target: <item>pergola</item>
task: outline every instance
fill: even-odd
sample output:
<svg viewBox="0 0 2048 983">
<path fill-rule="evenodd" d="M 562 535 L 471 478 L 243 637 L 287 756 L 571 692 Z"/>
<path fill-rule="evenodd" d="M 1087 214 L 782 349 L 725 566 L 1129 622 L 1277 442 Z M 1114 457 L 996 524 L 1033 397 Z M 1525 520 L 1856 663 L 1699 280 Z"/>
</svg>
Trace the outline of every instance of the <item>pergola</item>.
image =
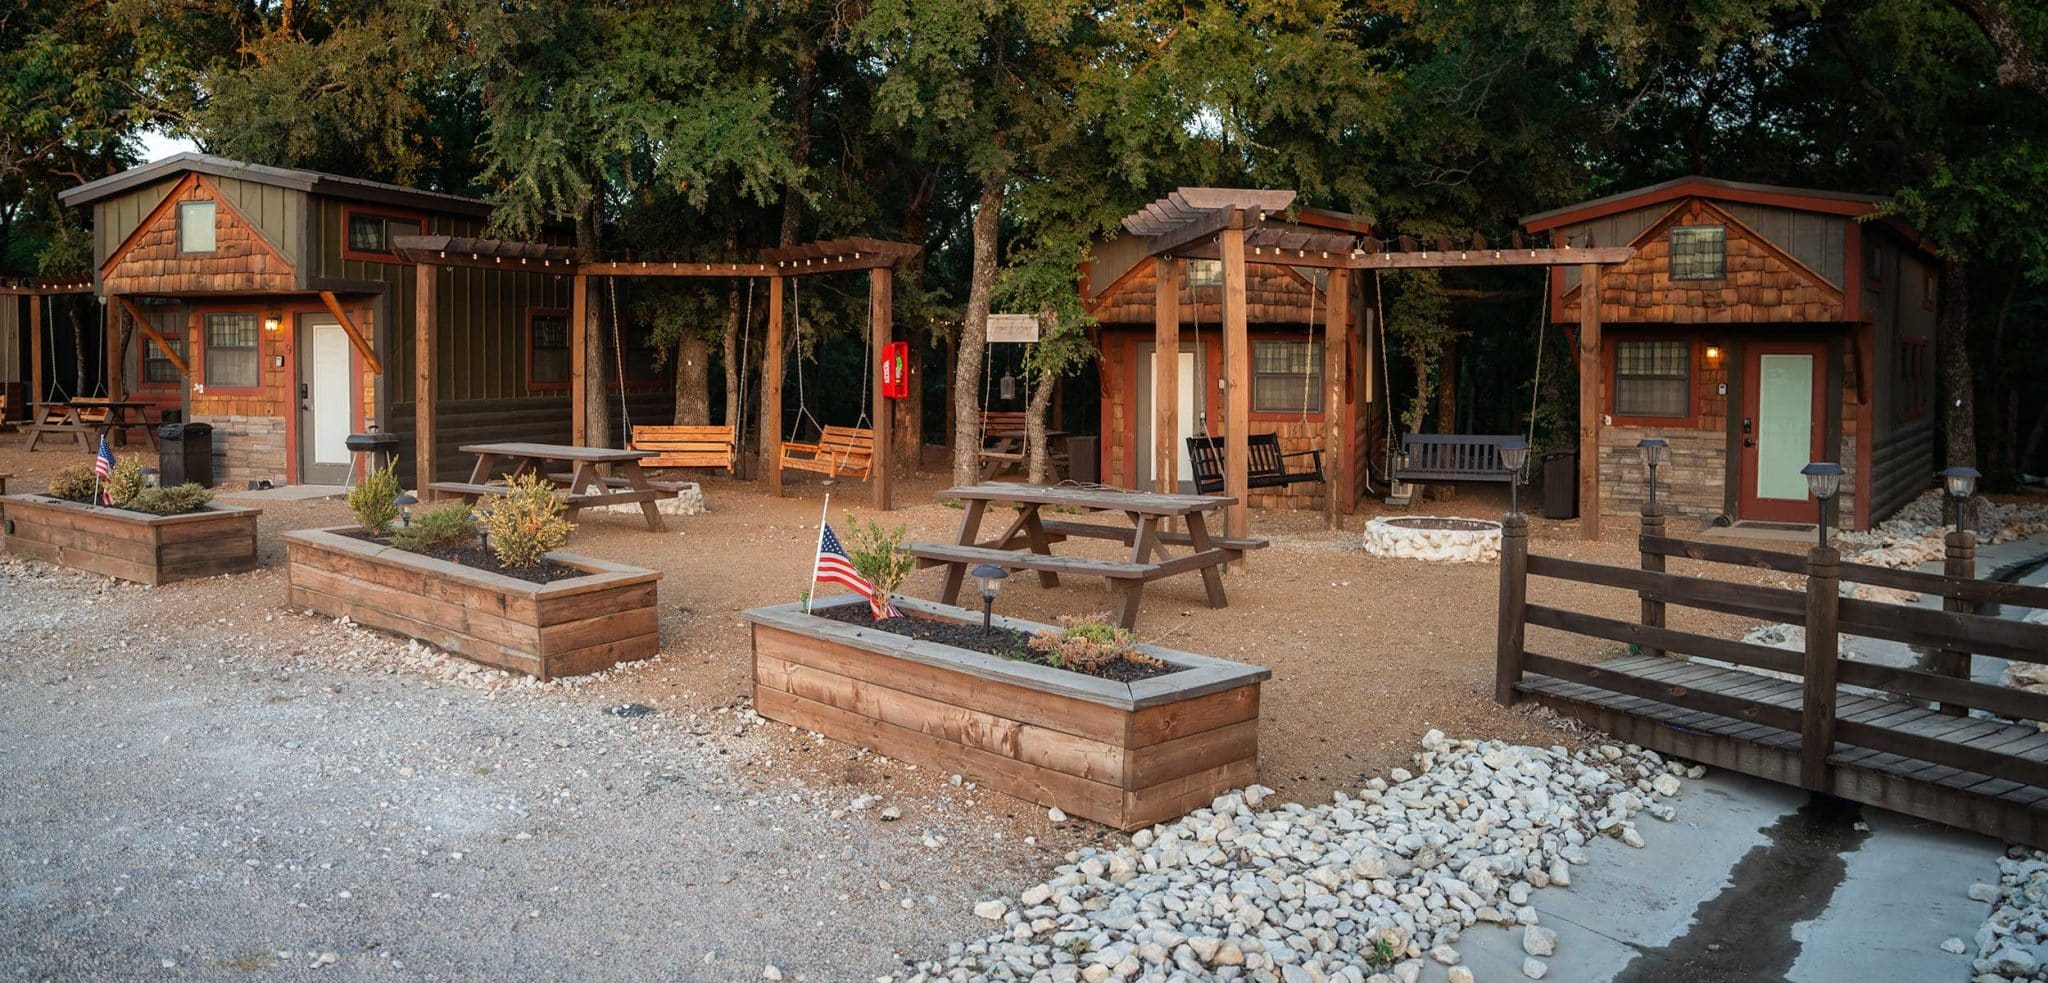
<svg viewBox="0 0 2048 983">
<path fill-rule="evenodd" d="M 1248 533 L 1248 433 L 1250 426 L 1250 374 L 1246 295 L 1247 262 L 1328 270 L 1328 329 L 1324 341 L 1325 406 L 1341 406 L 1344 398 L 1351 273 L 1360 270 L 1579 265 L 1588 296 L 1598 298 L 1602 268 L 1630 259 L 1633 248 L 1525 242 L 1489 243 L 1480 235 L 1460 244 L 1443 237 L 1429 243 L 1406 237 L 1390 240 L 1339 232 L 1307 232 L 1267 223 L 1294 204 L 1295 191 L 1183 187 L 1122 220 L 1126 231 L 1145 238 L 1147 254 L 1157 260 L 1192 258 L 1220 260 L 1223 321 L 1225 493 L 1238 500 L 1226 513 L 1226 536 L 1243 537 Z M 1600 354 L 1600 304 L 1582 303 L 1577 357 L 1580 388 L 1580 493 L 1583 536 L 1597 539 L 1599 520 L 1598 449 L 1601 423 L 1597 404 Z M 1179 344 L 1179 264 L 1161 262 L 1155 281 L 1155 337 L 1159 351 L 1175 351 Z M 1349 467 L 1339 415 L 1325 412 L 1324 479 L 1333 490 Z M 1171 491 L 1178 471 L 1176 440 L 1157 441 L 1154 471 L 1162 491 Z M 1176 391 L 1178 367 L 1174 359 L 1161 359 L 1156 367 L 1160 392 Z M 1155 408 L 1157 433 L 1175 433 L 1174 407 L 1163 399 Z M 1336 524 L 1335 493 L 1327 495 L 1327 521 Z"/>
<path fill-rule="evenodd" d="M 36 422 L 40 422 L 38 408 L 44 399 L 43 350 L 43 299 L 50 296 L 92 294 L 94 289 L 90 276 L 0 280 L 0 296 L 26 296 L 32 300 L 29 306 L 30 362 L 30 386 L 27 400 L 31 417 Z M 118 374 L 120 358 L 117 345 L 109 354 L 109 364 Z"/>
<path fill-rule="evenodd" d="M 767 414 L 761 421 L 761 462 L 773 493 L 781 495 L 782 397 L 785 280 L 866 270 L 870 277 L 871 346 L 879 353 L 891 340 L 895 270 L 918 257 L 922 249 L 910 244 L 865 238 L 846 238 L 759 250 L 751 261 L 704 262 L 592 259 L 576 246 L 447 236 L 397 237 L 393 243 L 400 257 L 416 265 L 415 393 L 416 411 L 415 461 L 422 474 L 433 474 L 437 267 L 523 268 L 531 272 L 571 278 L 570 347 L 571 440 L 580 447 L 588 441 L 586 353 L 589 328 L 589 289 L 591 277 L 692 278 L 764 278 L 769 280 L 767 333 L 763 382 Z M 893 508 L 888 404 L 879 386 L 872 386 L 875 464 L 870 482 L 871 502 L 881 511 Z"/>
</svg>

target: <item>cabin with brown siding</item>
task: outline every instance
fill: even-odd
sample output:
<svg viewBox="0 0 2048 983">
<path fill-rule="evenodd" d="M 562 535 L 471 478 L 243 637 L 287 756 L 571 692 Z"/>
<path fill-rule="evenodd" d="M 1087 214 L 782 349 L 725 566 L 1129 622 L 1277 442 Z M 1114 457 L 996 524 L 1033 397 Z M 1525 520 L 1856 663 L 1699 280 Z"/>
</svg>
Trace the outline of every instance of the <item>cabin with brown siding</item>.
<svg viewBox="0 0 2048 983">
<path fill-rule="evenodd" d="M 125 391 L 193 421 L 213 424 L 217 480 L 225 483 L 342 483 L 349 468 L 343 438 L 373 427 L 400 435 L 409 448 L 413 431 L 416 272 L 394 252 L 393 239 L 409 235 L 480 236 L 491 208 L 480 200 L 305 170 L 264 166 L 199 154 L 181 154 L 71 189 L 61 196 L 67 205 L 92 208 L 95 289 L 106 304 L 108 391 Z M 482 439 L 569 442 L 567 336 L 570 278 L 537 269 L 449 268 L 438 272 L 438 478 L 461 477 L 469 466 L 455 447 Z"/>
<path fill-rule="evenodd" d="M 1939 462 L 1933 356 L 1939 262 L 1922 235 L 1884 213 L 1880 198 L 1689 177 L 1527 217 L 1528 230 L 1558 234 L 1574 245 L 1632 246 L 1637 253 L 1601 277 L 1600 474 L 1602 508 L 1613 515 L 1640 509 L 1648 488 L 1636 444 L 1652 435 L 1669 441 L 1673 460 L 1659 475 L 1659 499 L 1672 513 L 1733 521 L 1812 523 L 1819 517 L 1798 469 L 1811 461 L 1835 461 L 1847 471 L 1837 512 L 1842 527 L 1867 529 L 1928 487 Z M 1578 269 L 1566 267 L 1550 274 L 1552 318 L 1570 332 L 1578 323 L 1584 298 Z"/>
</svg>

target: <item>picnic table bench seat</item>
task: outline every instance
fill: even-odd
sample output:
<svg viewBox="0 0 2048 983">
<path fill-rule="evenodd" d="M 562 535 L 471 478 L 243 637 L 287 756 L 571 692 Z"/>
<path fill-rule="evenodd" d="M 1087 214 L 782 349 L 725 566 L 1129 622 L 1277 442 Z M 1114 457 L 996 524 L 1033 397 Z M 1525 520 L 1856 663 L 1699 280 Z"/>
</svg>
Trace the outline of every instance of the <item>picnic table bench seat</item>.
<svg viewBox="0 0 2048 983">
<path fill-rule="evenodd" d="M 814 472 L 833 477 L 848 476 L 867 481 L 871 473 L 876 435 L 872 429 L 834 426 L 825 426 L 817 442 L 784 442 L 779 461 L 782 468 Z"/>
<path fill-rule="evenodd" d="M 655 487 L 639 490 L 574 493 L 558 488 L 555 493 L 573 510 L 596 505 L 627 504 L 660 500 L 675 496 L 676 483 L 654 483 Z M 511 487 L 505 484 L 442 481 L 429 483 L 428 488 L 433 492 L 461 497 L 468 503 L 485 496 L 501 496 L 511 493 Z M 630 488 L 631 486 L 621 481 L 606 481 L 609 488 Z"/>
<path fill-rule="evenodd" d="M 1041 519 L 1040 524 L 1046 532 L 1057 539 L 1064 539 L 1070 536 L 1105 539 L 1130 546 L 1135 544 L 1136 530 L 1060 519 Z M 1268 539 L 1252 537 L 1235 538 L 1211 534 L 1208 539 L 1211 546 L 1231 553 L 1233 561 L 1245 551 L 1265 548 L 1271 545 Z M 1167 545 L 1192 546 L 1192 537 L 1185 531 L 1162 529 L 1155 534 L 1158 541 Z"/>
<path fill-rule="evenodd" d="M 629 449 L 656 452 L 654 456 L 640 461 L 642 468 L 703 468 L 733 470 L 736 453 L 735 428 L 729 425 L 637 425 L 632 428 Z"/>
<path fill-rule="evenodd" d="M 900 548 L 918 559 L 920 568 L 952 563 L 989 563 L 1008 568 L 1104 577 L 1114 580 L 1144 580 L 1154 576 L 1158 564 L 1143 564 L 1083 557 L 1039 554 L 1025 551 L 983 546 L 967 546 L 945 543 L 920 541 L 905 544 Z"/>
</svg>

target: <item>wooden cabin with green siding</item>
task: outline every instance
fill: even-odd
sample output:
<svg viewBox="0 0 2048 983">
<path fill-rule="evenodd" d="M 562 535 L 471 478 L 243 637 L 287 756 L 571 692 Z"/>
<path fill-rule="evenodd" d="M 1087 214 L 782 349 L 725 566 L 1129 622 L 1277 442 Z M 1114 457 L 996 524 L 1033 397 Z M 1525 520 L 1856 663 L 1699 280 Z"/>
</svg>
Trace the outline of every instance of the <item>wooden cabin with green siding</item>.
<svg viewBox="0 0 2048 983">
<path fill-rule="evenodd" d="M 188 152 L 73 188 L 61 195 L 67 205 L 92 208 L 95 288 L 106 311 L 108 392 L 125 392 L 213 428 L 219 482 L 341 483 L 349 472 L 345 436 L 375 427 L 412 445 L 416 273 L 394 250 L 393 239 L 411 235 L 482 235 L 491 209 L 485 201 L 312 171 L 257 165 Z M 437 301 L 438 478 L 461 477 L 469 465 L 455 447 L 483 439 L 570 442 L 568 337 L 569 278 L 541 270 L 454 268 L 443 271 Z"/>
</svg>

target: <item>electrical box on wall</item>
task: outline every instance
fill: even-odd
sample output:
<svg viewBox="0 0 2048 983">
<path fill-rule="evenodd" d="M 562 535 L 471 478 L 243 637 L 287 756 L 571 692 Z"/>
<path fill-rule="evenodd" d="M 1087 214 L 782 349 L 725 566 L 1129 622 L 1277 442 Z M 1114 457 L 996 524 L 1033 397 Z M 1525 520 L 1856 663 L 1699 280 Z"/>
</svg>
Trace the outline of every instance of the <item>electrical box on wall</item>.
<svg viewBox="0 0 2048 983">
<path fill-rule="evenodd" d="M 1717 385 L 1717 394 L 1725 397 L 1729 391 L 1726 383 L 1721 383 Z"/>
<path fill-rule="evenodd" d="M 273 366 L 276 368 L 283 368 L 285 364 L 285 358 L 281 355 L 273 356 Z"/>
</svg>

